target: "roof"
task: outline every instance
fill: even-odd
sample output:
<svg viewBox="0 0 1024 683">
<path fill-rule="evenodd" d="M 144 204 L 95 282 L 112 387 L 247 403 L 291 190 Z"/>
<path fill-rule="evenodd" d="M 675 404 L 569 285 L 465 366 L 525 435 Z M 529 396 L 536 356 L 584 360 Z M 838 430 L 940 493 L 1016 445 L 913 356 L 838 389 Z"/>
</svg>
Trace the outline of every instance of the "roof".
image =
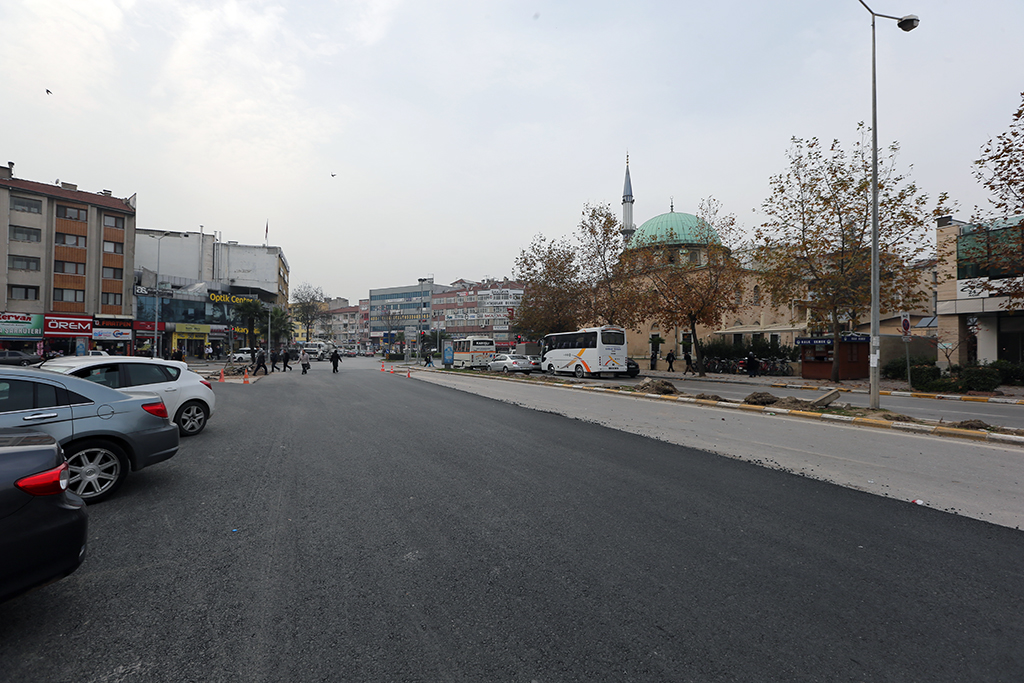
<svg viewBox="0 0 1024 683">
<path fill-rule="evenodd" d="M 643 246 L 658 244 L 674 245 L 691 244 L 705 244 L 709 242 L 720 243 L 720 239 L 715 230 L 701 219 L 692 214 L 671 212 L 656 216 L 648 220 L 641 225 L 631 239 L 632 244 Z"/>
<path fill-rule="evenodd" d="M 0 187 L 5 187 L 12 190 L 72 201 L 106 208 L 134 215 L 136 209 L 129 203 L 130 198 L 124 199 L 102 194 L 68 189 L 55 185 L 20 179 L 0 179 Z"/>
</svg>

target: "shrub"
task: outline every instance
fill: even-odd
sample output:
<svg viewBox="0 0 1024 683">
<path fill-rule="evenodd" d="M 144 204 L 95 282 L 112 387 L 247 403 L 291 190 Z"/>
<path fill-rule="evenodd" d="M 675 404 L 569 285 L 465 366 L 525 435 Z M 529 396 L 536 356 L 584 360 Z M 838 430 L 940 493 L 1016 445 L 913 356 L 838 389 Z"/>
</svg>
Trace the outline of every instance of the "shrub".
<svg viewBox="0 0 1024 683">
<path fill-rule="evenodd" d="M 941 375 L 941 371 L 936 365 L 911 365 L 911 379 L 910 383 L 913 388 L 923 391 L 931 391 L 930 385 L 940 379 Z"/>
<path fill-rule="evenodd" d="M 998 371 L 1002 379 L 1002 384 L 1020 384 L 1024 383 L 1024 363 L 1016 363 L 1004 360 L 997 360 L 986 366 L 992 368 Z"/>
<path fill-rule="evenodd" d="M 963 368 L 960 373 L 959 378 L 961 385 L 968 391 L 973 391 L 990 392 L 997 388 L 1001 383 L 1002 378 L 998 369 L 986 366 L 984 367 L 973 367 Z"/>
<path fill-rule="evenodd" d="M 907 361 L 905 355 L 900 357 L 891 359 L 880 368 L 880 373 L 883 378 L 890 379 L 905 380 L 907 372 Z M 910 359 L 910 366 L 921 366 L 934 365 L 934 361 L 926 357 L 916 357 L 912 356 Z"/>
</svg>

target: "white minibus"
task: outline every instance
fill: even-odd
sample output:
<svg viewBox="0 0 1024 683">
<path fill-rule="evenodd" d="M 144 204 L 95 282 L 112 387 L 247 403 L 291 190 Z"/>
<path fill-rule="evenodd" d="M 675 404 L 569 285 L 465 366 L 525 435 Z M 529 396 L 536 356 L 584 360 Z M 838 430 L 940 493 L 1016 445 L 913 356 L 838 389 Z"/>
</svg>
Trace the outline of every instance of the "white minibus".
<svg viewBox="0 0 1024 683">
<path fill-rule="evenodd" d="M 550 334 L 544 337 L 541 364 L 542 371 L 552 374 L 559 373 L 571 373 L 580 378 L 588 375 L 599 377 L 601 373 L 621 375 L 627 372 L 626 332 L 620 326 L 606 326 L 587 328 L 572 332 Z"/>
<path fill-rule="evenodd" d="M 494 339 L 489 337 L 475 336 L 453 340 L 454 362 L 453 367 L 486 367 L 495 357 L 496 348 Z"/>
</svg>

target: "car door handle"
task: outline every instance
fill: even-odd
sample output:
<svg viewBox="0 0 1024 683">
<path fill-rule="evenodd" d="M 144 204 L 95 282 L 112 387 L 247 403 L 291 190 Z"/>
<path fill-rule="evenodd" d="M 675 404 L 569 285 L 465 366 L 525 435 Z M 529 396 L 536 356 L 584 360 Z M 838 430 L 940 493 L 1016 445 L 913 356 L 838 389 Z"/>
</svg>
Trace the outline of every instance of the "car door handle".
<svg viewBox="0 0 1024 683">
<path fill-rule="evenodd" d="M 28 416 L 23 417 L 23 421 L 38 420 L 58 417 L 58 413 L 47 413 L 43 414 L 35 414 Z"/>
<path fill-rule="evenodd" d="M 173 392 L 177 390 L 176 388 L 172 387 L 171 388 L 167 388 L 166 387 L 165 392 Z"/>
</svg>

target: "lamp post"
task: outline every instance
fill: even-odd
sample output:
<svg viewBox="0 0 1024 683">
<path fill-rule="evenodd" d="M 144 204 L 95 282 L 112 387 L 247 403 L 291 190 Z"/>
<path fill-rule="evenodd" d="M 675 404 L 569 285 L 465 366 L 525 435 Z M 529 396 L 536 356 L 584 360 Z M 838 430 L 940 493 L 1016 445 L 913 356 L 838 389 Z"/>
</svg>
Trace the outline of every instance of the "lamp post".
<svg viewBox="0 0 1024 683">
<path fill-rule="evenodd" d="M 154 329 L 154 334 L 156 341 L 156 357 L 162 357 L 161 350 L 162 336 L 159 331 L 160 311 L 162 301 L 160 293 L 160 277 L 161 243 L 163 238 L 170 236 L 181 237 L 183 236 L 188 237 L 187 232 L 183 235 L 169 231 L 165 231 L 160 236 L 152 235 L 146 235 L 157 240 L 158 244 L 156 275 L 156 299 Z"/>
<path fill-rule="evenodd" d="M 424 319 L 424 309 L 423 286 L 425 282 L 432 281 L 428 278 L 418 278 L 418 281 L 420 289 L 420 301 L 419 308 L 420 308 L 417 321 L 417 342 L 422 338 L 422 327 Z M 416 357 L 421 357 L 422 352 L 422 348 L 419 348 L 420 354 Z"/>
<path fill-rule="evenodd" d="M 869 363 L 870 398 L 869 405 L 871 409 L 878 409 L 880 405 L 879 399 L 880 315 L 879 235 L 878 208 L 878 145 L 877 112 L 875 17 L 894 19 L 903 31 L 908 32 L 917 27 L 921 21 L 915 14 L 898 17 L 876 13 L 862 0 L 858 0 L 872 16 L 872 161 L 871 272 L 870 350 Z"/>
</svg>

